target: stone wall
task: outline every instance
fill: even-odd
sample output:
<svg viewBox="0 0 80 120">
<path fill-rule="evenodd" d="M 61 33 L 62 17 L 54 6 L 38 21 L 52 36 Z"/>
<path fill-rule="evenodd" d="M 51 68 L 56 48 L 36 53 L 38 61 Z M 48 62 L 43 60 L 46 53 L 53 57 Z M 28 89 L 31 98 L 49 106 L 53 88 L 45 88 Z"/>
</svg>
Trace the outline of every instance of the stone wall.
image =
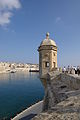
<svg viewBox="0 0 80 120">
<path fill-rule="evenodd" d="M 74 75 L 56 72 L 52 72 L 47 75 L 46 83 L 45 94 L 43 105 L 43 113 L 42 113 L 34 118 L 32 119 L 35 120 L 66 120 L 64 119 L 69 120 L 80 120 L 80 77 L 78 75 Z"/>
<path fill-rule="evenodd" d="M 68 98 L 68 91 L 72 91 L 79 90 L 80 88 L 80 77 L 73 75 L 61 73 L 55 73 L 52 75 L 51 76 L 52 73 L 49 73 L 47 79 L 47 83 L 46 81 L 47 84 L 45 90 L 44 106 L 43 108 L 45 108 L 42 110 L 46 110 L 51 109 L 51 107 L 63 100 L 66 100 L 64 99 Z"/>
<path fill-rule="evenodd" d="M 45 111 L 51 109 L 51 107 L 55 105 L 61 101 L 65 100 L 67 97 L 68 99 L 69 91 L 73 91 L 78 90 L 80 89 L 80 77 L 76 75 L 67 74 L 63 73 L 56 72 L 52 73 L 54 72 L 51 73 L 51 72 L 47 75 L 46 79 L 47 77 L 46 81 L 46 85 L 45 92 L 44 102 L 43 111 Z"/>
<path fill-rule="evenodd" d="M 68 87 L 73 90 L 76 89 L 74 90 L 80 89 L 80 77 L 78 75 L 66 74 L 61 74 L 61 81 L 66 84 L 67 84 Z"/>
</svg>

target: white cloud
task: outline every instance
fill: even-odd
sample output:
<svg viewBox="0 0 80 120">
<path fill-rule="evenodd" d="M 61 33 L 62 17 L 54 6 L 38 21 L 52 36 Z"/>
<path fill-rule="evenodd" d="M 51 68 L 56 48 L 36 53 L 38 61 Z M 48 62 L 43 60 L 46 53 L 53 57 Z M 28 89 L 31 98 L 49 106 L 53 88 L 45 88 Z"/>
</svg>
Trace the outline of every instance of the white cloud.
<svg viewBox="0 0 80 120">
<path fill-rule="evenodd" d="M 6 25 L 10 23 L 10 19 L 12 16 L 12 10 L 15 9 L 19 9 L 21 7 L 20 0 L 0 0 L 0 26 L 2 26 Z"/>
<path fill-rule="evenodd" d="M 60 20 L 61 22 L 61 17 L 57 17 L 55 21 L 57 24 Z"/>
<path fill-rule="evenodd" d="M 12 13 L 10 12 L 3 12 L 5 13 L 0 13 L 0 25 L 4 26 L 2 25 L 6 24 L 9 24 L 10 22 L 10 18 L 12 15 Z"/>
</svg>

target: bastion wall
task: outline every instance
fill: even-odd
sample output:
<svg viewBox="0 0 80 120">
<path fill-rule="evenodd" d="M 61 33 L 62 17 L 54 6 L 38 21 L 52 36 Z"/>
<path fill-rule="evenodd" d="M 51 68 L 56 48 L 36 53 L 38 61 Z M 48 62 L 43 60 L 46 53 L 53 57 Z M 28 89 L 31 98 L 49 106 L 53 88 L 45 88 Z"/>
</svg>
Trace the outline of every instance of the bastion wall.
<svg viewBox="0 0 80 120">
<path fill-rule="evenodd" d="M 80 77 L 77 75 L 75 75 L 62 73 L 55 72 L 57 73 L 48 73 L 46 81 L 45 96 L 44 98 L 43 111 L 49 110 L 50 109 L 58 103 L 64 100 L 69 97 L 69 96 L 74 94 L 74 91 L 79 90 L 80 90 Z"/>
<path fill-rule="evenodd" d="M 45 95 L 43 103 L 43 109 L 42 113 L 41 113 L 32 119 L 33 120 L 80 120 L 80 76 L 76 75 L 69 74 L 56 72 L 54 72 L 50 73 L 52 72 L 48 73 L 46 77 L 48 79 L 44 79 L 46 80 L 45 93 Z"/>
</svg>

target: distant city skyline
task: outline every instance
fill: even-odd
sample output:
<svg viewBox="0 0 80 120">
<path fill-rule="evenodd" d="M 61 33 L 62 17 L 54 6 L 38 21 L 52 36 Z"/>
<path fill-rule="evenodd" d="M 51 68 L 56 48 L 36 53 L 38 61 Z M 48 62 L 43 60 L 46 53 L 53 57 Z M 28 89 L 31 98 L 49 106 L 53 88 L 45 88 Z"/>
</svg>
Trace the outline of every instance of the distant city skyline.
<svg viewBox="0 0 80 120">
<path fill-rule="evenodd" d="M 80 53 L 79 55 L 80 47 L 80 12 L 79 14 L 80 8 L 80 0 L 65 0 L 67 1 L 61 0 L 32 0 L 34 1 L 28 0 L 0 0 L 0 61 L 4 62 L 9 61 L 7 62 L 12 62 L 31 63 L 38 63 L 39 57 L 38 59 L 39 56 L 37 51 L 38 47 L 43 39 L 45 39 L 46 32 L 49 32 L 50 34 L 50 38 L 54 40 L 56 43 L 58 47 L 58 66 L 79 65 L 80 65 Z"/>
</svg>

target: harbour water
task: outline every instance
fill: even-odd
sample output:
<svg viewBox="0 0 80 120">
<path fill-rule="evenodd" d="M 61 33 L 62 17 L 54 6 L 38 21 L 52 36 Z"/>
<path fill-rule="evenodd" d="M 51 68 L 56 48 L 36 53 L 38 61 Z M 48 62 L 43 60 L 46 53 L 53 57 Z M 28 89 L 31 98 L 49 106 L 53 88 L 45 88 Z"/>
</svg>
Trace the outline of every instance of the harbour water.
<svg viewBox="0 0 80 120">
<path fill-rule="evenodd" d="M 8 119 L 9 119 L 13 117 L 17 114 L 21 112 L 25 109 L 29 107 L 31 105 L 43 99 L 44 95 L 44 88 L 38 76 L 40 75 L 37 73 L 21 72 L 18 72 L 14 73 L 0 74 L 0 120 L 3 119 L 7 120 Z"/>
</svg>

